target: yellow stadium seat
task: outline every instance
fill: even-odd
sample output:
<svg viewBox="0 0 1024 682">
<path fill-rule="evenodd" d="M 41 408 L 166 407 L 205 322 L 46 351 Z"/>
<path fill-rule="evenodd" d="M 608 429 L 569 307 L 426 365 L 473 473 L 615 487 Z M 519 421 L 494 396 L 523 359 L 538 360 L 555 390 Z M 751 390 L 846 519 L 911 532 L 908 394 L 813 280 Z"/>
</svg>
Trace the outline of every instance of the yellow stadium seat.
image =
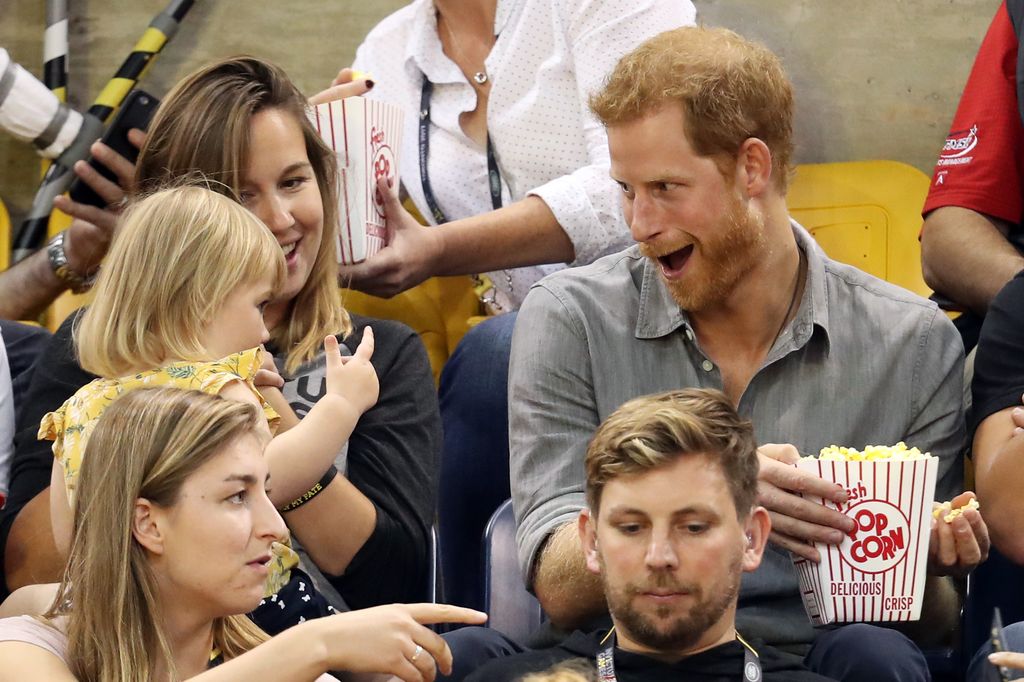
<svg viewBox="0 0 1024 682">
<path fill-rule="evenodd" d="M 906 164 L 892 161 L 859 161 L 798 165 L 787 198 L 790 214 L 812 234 L 829 256 L 926 297 L 932 293 L 923 280 L 918 235 L 922 221 L 920 212 L 928 189 L 929 179 L 920 171 Z"/>
</svg>

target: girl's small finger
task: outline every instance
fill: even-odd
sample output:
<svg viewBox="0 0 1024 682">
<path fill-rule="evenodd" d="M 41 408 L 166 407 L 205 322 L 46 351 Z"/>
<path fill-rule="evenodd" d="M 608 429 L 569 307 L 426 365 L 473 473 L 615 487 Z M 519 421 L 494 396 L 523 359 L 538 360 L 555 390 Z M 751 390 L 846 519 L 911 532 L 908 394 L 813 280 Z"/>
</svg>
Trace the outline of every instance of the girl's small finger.
<svg viewBox="0 0 1024 682">
<path fill-rule="evenodd" d="M 355 356 L 367 360 L 371 359 L 375 346 L 375 339 L 372 327 L 367 326 L 364 331 L 361 341 L 356 351 Z"/>
</svg>

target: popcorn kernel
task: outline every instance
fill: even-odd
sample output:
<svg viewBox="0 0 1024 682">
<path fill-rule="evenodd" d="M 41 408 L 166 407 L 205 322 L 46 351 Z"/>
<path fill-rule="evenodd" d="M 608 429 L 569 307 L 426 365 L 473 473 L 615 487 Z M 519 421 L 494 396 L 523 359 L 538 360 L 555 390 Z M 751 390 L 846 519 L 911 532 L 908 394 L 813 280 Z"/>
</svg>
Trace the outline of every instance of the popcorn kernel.
<svg viewBox="0 0 1024 682">
<path fill-rule="evenodd" d="M 980 505 L 976 498 L 971 498 L 968 503 L 960 507 L 953 509 L 949 501 L 944 502 L 933 510 L 933 518 L 938 518 L 942 515 L 943 520 L 948 524 L 964 513 L 967 509 L 979 509 Z"/>
<path fill-rule="evenodd" d="M 817 459 L 831 461 L 904 461 L 924 459 L 932 456 L 928 453 L 922 453 L 917 447 L 909 448 L 902 441 L 893 446 L 867 445 L 862 452 L 854 448 L 833 445 L 823 448 L 820 452 Z"/>
</svg>

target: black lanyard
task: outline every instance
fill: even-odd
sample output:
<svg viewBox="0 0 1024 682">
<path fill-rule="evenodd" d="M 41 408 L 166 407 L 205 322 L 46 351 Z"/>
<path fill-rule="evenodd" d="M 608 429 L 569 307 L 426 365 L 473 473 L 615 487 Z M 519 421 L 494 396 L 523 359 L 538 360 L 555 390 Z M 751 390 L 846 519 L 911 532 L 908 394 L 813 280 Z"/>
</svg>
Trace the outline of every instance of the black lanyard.
<svg viewBox="0 0 1024 682">
<path fill-rule="evenodd" d="M 617 682 L 614 664 L 614 652 L 616 640 L 614 627 L 602 643 L 608 644 L 597 654 L 598 682 Z M 757 653 L 737 634 L 737 638 L 744 647 L 744 662 L 742 676 L 743 682 L 762 682 L 762 671 Z"/>
<path fill-rule="evenodd" d="M 433 85 L 424 74 L 421 95 L 421 102 L 419 116 L 419 161 L 422 190 L 429 209 L 435 221 L 439 224 L 447 222 L 447 217 L 438 205 L 430 183 L 428 171 L 430 115 L 430 106 L 432 95 Z M 492 206 L 495 210 L 502 207 L 501 184 L 501 178 L 490 137 L 488 132 L 486 145 L 489 185 L 492 202 Z"/>
</svg>

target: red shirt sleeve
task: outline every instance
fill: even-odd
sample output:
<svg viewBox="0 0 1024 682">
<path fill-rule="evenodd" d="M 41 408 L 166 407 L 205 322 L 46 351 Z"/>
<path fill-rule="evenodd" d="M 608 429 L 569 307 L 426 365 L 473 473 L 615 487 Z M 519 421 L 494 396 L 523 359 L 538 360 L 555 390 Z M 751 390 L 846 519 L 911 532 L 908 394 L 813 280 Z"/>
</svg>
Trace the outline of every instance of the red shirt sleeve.
<svg viewBox="0 0 1024 682">
<path fill-rule="evenodd" d="M 924 214 L 943 206 L 960 206 L 1017 224 L 1021 222 L 1024 134 L 1017 102 L 1016 85 L 1017 38 L 1004 2 L 998 10 L 982 43 L 960 101 L 951 129 L 936 164 L 928 196 L 923 209 Z"/>
</svg>

